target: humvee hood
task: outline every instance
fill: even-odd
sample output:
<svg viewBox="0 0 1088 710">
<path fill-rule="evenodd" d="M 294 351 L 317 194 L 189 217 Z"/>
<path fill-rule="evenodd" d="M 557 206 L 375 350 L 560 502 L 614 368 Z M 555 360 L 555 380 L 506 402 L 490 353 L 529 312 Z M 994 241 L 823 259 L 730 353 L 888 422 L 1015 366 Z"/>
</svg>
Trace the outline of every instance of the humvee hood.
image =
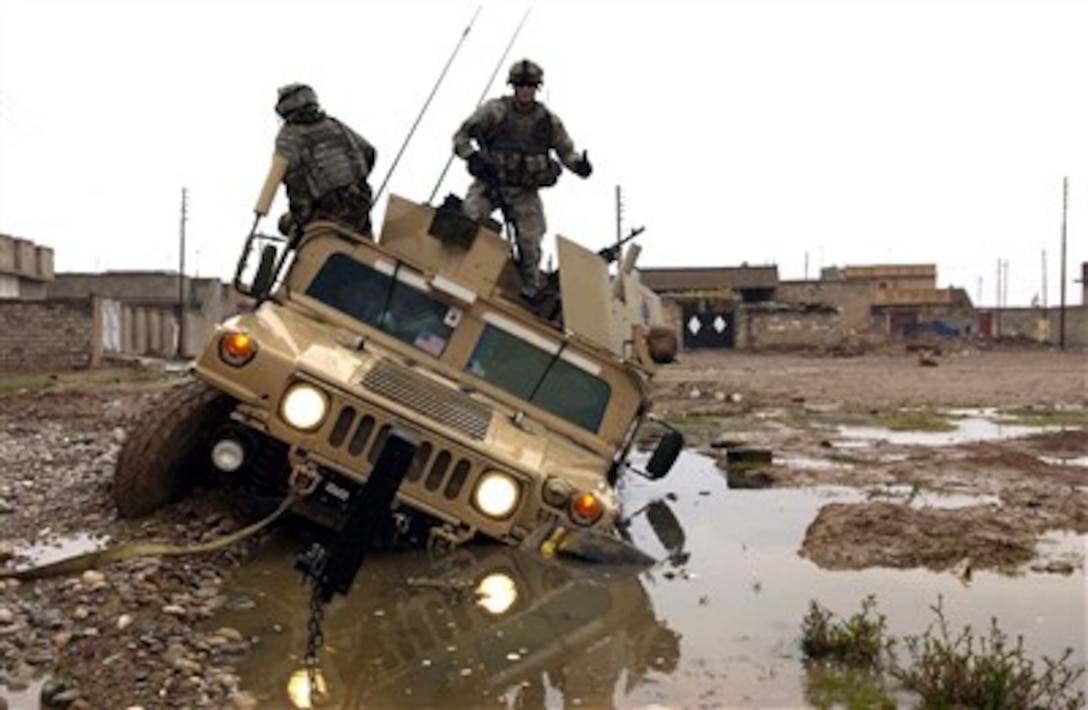
<svg viewBox="0 0 1088 710">
<path fill-rule="evenodd" d="M 266 303 L 256 312 L 243 315 L 224 324 L 224 328 L 242 328 L 256 339 L 265 353 L 302 373 L 306 373 L 332 385 L 351 391 L 369 373 L 410 373 L 417 384 L 432 384 L 436 393 L 428 399 L 444 399 L 443 413 L 471 403 L 477 413 L 486 413 L 485 433 L 481 431 L 481 443 L 489 448 L 490 454 L 506 460 L 510 465 L 536 470 L 550 470 L 554 468 L 596 469 L 595 478 L 600 476 L 602 456 L 573 443 L 568 439 L 549 436 L 547 428 L 533 421 L 531 417 L 520 423 L 513 422 L 514 410 L 480 394 L 471 397 L 445 377 L 403 364 L 366 345 L 363 337 L 347 328 L 333 329 L 326 324 L 318 326 L 311 318 L 272 303 Z M 393 408 L 407 408 L 415 414 L 435 414 L 427 411 L 429 403 L 418 398 L 413 402 L 390 396 L 389 405 Z M 372 391 L 381 395 L 381 388 L 370 387 Z"/>
</svg>

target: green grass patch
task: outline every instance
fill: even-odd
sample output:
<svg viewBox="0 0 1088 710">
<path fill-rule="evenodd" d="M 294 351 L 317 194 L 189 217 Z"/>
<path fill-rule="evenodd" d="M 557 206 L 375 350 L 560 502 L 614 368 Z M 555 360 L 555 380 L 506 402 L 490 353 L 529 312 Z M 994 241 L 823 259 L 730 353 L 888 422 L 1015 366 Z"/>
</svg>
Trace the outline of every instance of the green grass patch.
<svg viewBox="0 0 1088 710">
<path fill-rule="evenodd" d="M 1085 706 L 1085 692 L 1078 688 L 1078 682 L 1085 672 L 1084 667 L 1069 666 L 1073 650 L 1068 648 L 1060 659 L 1054 660 L 1044 656 L 1038 666 L 1026 654 L 1021 636 L 1012 643 L 993 618 L 987 636 L 976 636 L 968 625 L 954 635 L 950 630 L 939 600 L 932 608 L 937 618 L 935 627 L 931 626 L 923 635 L 905 637 L 904 644 L 911 662 L 905 666 L 893 665 L 892 675 L 908 690 L 920 696 L 924 708 L 1040 708 L 1073 710 Z"/>
<path fill-rule="evenodd" d="M 875 425 L 893 431 L 953 432 L 957 427 L 953 420 L 958 417 L 947 413 L 930 410 L 913 409 L 890 412 L 883 412 L 872 415 L 871 421 Z"/>
<path fill-rule="evenodd" d="M 872 460 L 862 456 L 836 453 L 828 456 L 827 459 L 831 462 L 844 465 L 859 466 L 873 464 Z"/>
<path fill-rule="evenodd" d="M 853 710 L 895 710 L 898 706 L 886 679 L 882 673 L 822 664 L 810 663 L 805 667 L 804 688 L 805 699 L 810 706 L 822 710 L 831 708 Z"/>
<path fill-rule="evenodd" d="M 1001 422 L 1011 424 L 1027 426 L 1050 427 L 1088 428 L 1088 410 L 1082 408 L 1078 409 L 1053 407 L 1040 408 L 1032 406 L 1001 411 Z"/>
<path fill-rule="evenodd" d="M 806 661 L 806 698 L 814 707 L 895 708 L 891 692 L 908 693 L 919 698 L 919 708 L 944 709 L 973 708 L 996 710 L 1007 708 L 1075 710 L 1086 706 L 1086 696 L 1082 684 L 1086 668 L 1070 663 L 1074 650 L 1068 649 L 1057 660 L 1044 656 L 1037 663 L 1026 654 L 1021 637 L 1011 641 L 994 618 L 986 635 L 976 635 L 969 625 L 954 634 L 944 614 L 941 599 L 931 608 L 937 618 L 922 634 L 905 636 L 901 641 L 886 634 L 885 616 L 877 612 L 875 596 L 864 598 L 861 611 L 842 621 L 814 600 L 802 621 L 800 646 Z M 906 662 L 901 662 L 895 650 L 899 645 L 906 649 Z"/>
<path fill-rule="evenodd" d="M 177 373 L 160 370 L 126 370 L 106 369 L 59 373 L 40 373 L 0 377 L 0 393 L 30 392 L 77 387 L 91 387 L 109 385 L 153 383 L 178 378 Z"/>
<path fill-rule="evenodd" d="M 802 621 L 801 638 L 801 649 L 807 660 L 826 661 L 862 667 L 879 667 L 882 654 L 887 646 L 885 617 L 876 612 L 876 599 L 871 595 L 863 599 L 861 611 L 844 620 L 836 620 L 831 612 L 815 601 L 811 601 L 809 611 Z"/>
</svg>

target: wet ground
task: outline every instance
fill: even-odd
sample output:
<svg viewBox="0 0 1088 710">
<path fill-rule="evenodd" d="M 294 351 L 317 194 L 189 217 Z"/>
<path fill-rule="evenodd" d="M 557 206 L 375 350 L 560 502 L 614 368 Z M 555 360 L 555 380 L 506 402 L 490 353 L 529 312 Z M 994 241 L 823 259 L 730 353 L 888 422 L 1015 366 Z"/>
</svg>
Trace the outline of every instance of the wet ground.
<svg viewBox="0 0 1088 710">
<path fill-rule="evenodd" d="M 371 554 L 353 592 L 328 606 L 318 660 L 336 707 L 794 707 L 820 704 L 799 650 L 800 626 L 812 600 L 845 617 L 872 594 L 895 636 L 924 633 L 939 602 L 953 628 L 987 629 L 994 618 L 1038 660 L 1072 649 L 1071 664 L 1086 664 L 1085 548 L 1088 531 L 1088 391 L 1083 354 L 971 352 L 922 370 L 903 357 L 694 356 L 659 375 L 657 410 L 686 429 L 691 445 L 667 480 L 650 482 L 631 475 L 624 489 L 631 538 L 660 561 L 648 570 L 618 569 L 549 560 L 492 547 L 466 548 L 438 560 L 423 553 Z M 303 665 L 309 627 L 307 590 L 292 566 L 303 535 L 285 525 L 227 552 L 189 558 L 156 558 L 123 563 L 84 576 L 0 586 L 0 707 L 35 707 L 43 687 L 64 707 L 291 707 L 287 686 Z M 241 525 L 221 496 L 201 495 L 141 521 L 119 521 L 110 504 L 111 469 L 126 427 L 169 381 L 134 384 L 74 380 L 0 391 L 0 556 L 41 561 L 110 541 L 154 540 L 193 545 Z M 731 465 L 728 454 L 738 445 L 770 454 L 769 463 Z"/>
<path fill-rule="evenodd" d="M 1084 569 L 1069 574 L 976 572 L 967 584 L 954 574 L 915 570 L 826 571 L 798 554 L 806 529 L 823 504 L 861 500 L 856 489 L 838 487 L 786 490 L 731 490 L 714 460 L 688 453 L 665 482 L 632 479 L 626 489 L 633 539 L 661 562 L 643 571 L 559 562 L 504 549 L 476 548 L 437 563 L 423 554 L 370 557 L 352 594 L 329 607 L 321 665 L 337 707 L 756 707 L 805 707 L 808 683 L 799 648 L 800 623 L 813 599 L 844 617 L 858 611 L 863 597 L 874 594 L 893 634 L 919 634 L 935 619 L 931 607 L 940 601 L 949 622 L 985 630 L 994 616 L 1009 635 L 1022 635 L 1032 653 L 1057 658 L 1070 646 L 1077 665 L 1086 662 Z M 294 549 L 287 544 L 265 547 L 224 590 L 235 610 L 221 612 L 215 619 L 261 640 L 238 667 L 245 684 L 272 707 L 287 707 L 290 679 L 302 671 L 308 621 L 306 592 L 290 569 Z M 1085 545 L 1083 536 L 1054 536 L 1043 544 L 1066 548 Z M 666 505 L 681 528 L 668 528 L 672 516 L 656 514 L 650 505 Z M 947 507 L 974 501 L 944 500 Z"/>
</svg>

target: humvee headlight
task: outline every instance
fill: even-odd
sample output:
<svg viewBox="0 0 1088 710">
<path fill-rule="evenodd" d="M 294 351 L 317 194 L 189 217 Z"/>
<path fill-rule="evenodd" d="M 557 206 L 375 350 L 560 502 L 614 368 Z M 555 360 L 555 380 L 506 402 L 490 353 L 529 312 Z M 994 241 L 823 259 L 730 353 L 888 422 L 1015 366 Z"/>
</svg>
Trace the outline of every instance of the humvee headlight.
<svg viewBox="0 0 1088 710">
<path fill-rule="evenodd" d="M 571 500 L 571 516 L 574 522 L 584 525 L 588 525 L 597 521 L 601 516 L 603 512 L 603 505 L 600 499 L 594 494 L 590 492 L 586 492 L 578 495 Z"/>
<path fill-rule="evenodd" d="M 476 486 L 473 496 L 474 505 L 483 513 L 494 518 L 506 518 L 517 506 L 520 491 L 518 483 L 510 476 L 504 473 L 496 471 L 490 471 L 482 476 Z"/>
<path fill-rule="evenodd" d="M 504 613 L 516 602 L 518 595 L 517 585 L 511 577 L 501 572 L 494 572 L 482 579 L 476 589 L 477 605 L 496 615 Z"/>
<path fill-rule="evenodd" d="M 220 358 L 226 363 L 233 366 L 241 366 L 250 361 L 256 353 L 256 342 L 246 333 L 238 331 L 233 331 L 222 334 L 219 343 L 219 350 Z"/>
<path fill-rule="evenodd" d="M 329 408 L 328 400 L 325 394 L 314 386 L 303 383 L 296 383 L 289 388 L 283 398 L 281 405 L 281 413 L 284 420 L 293 427 L 306 431 L 316 429 L 324 420 Z"/>
</svg>

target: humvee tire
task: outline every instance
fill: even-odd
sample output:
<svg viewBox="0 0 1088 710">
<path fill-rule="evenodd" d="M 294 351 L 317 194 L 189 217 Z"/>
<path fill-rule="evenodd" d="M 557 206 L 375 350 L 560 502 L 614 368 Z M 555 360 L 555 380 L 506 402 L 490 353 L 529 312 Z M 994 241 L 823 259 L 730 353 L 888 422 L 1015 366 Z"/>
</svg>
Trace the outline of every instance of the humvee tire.
<svg viewBox="0 0 1088 710">
<path fill-rule="evenodd" d="M 172 388 L 146 410 L 130 432 L 118 457 L 113 484 L 114 500 L 121 518 L 136 518 L 148 515 L 161 507 L 182 497 L 199 477 L 199 473 L 210 468 L 207 445 L 217 426 L 226 420 L 234 404 L 233 399 L 202 381 L 194 379 Z"/>
</svg>

